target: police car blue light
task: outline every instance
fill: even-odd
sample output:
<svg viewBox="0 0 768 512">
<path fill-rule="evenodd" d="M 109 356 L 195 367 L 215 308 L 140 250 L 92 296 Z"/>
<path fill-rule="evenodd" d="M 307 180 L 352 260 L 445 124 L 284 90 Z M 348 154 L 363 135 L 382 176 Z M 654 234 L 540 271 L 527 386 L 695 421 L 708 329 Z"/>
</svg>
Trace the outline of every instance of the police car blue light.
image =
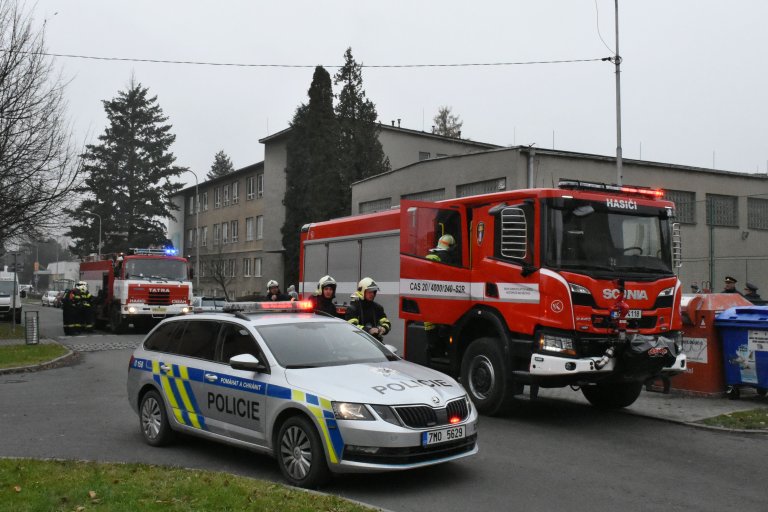
<svg viewBox="0 0 768 512">
<path fill-rule="evenodd" d="M 167 319 L 150 332 L 131 357 L 127 379 L 129 402 L 138 415 L 140 428 L 146 442 L 156 446 L 171 442 L 179 431 L 274 455 L 287 482 L 308 488 L 320 485 L 335 473 L 405 470 L 463 458 L 477 453 L 477 415 L 460 384 L 442 373 L 402 360 L 371 336 L 342 320 L 316 315 L 301 302 L 286 303 L 230 304 L 228 313 L 207 313 Z"/>
</svg>

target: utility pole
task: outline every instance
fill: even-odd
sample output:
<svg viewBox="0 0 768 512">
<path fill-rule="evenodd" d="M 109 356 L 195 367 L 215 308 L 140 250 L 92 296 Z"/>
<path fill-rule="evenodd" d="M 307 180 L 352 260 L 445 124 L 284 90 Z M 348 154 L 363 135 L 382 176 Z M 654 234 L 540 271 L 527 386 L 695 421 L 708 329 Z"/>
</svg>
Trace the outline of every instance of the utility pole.
<svg viewBox="0 0 768 512">
<path fill-rule="evenodd" d="M 613 61 L 615 65 L 616 85 L 616 105 L 617 143 L 616 156 L 617 178 L 617 184 L 622 185 L 623 178 L 622 159 L 622 146 L 621 123 L 620 70 L 621 59 L 619 51 L 619 27 L 618 4 L 618 0 L 615 0 L 615 54 Z"/>
</svg>

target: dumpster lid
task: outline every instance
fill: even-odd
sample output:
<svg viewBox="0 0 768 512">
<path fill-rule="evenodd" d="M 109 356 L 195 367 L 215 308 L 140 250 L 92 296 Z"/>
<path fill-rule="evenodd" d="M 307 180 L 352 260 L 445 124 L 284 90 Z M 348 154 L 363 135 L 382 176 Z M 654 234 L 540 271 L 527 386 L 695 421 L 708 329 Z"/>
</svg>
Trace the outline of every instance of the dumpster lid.
<svg viewBox="0 0 768 512">
<path fill-rule="evenodd" d="M 715 323 L 718 326 L 725 326 L 754 327 L 760 328 L 768 330 L 768 306 L 738 306 L 727 309 L 716 316 Z"/>
</svg>

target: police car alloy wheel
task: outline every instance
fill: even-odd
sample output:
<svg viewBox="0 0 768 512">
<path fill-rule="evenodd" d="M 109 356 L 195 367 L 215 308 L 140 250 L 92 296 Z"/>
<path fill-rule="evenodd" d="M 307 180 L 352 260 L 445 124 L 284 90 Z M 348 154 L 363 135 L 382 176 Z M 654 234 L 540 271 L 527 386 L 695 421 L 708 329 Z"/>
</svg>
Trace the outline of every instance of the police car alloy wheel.
<svg viewBox="0 0 768 512">
<path fill-rule="evenodd" d="M 278 437 L 278 464 L 285 478 L 293 485 L 303 487 L 315 487 L 327 481 L 330 476 L 325 456 L 317 430 L 313 424 L 303 416 L 295 416 L 288 419 L 281 427 Z"/>
<path fill-rule="evenodd" d="M 173 432 L 169 424 L 164 404 L 159 394 L 155 391 L 148 391 L 142 400 L 140 410 L 140 421 L 141 431 L 146 442 L 153 446 L 160 446 L 168 444 L 173 439 Z"/>
</svg>

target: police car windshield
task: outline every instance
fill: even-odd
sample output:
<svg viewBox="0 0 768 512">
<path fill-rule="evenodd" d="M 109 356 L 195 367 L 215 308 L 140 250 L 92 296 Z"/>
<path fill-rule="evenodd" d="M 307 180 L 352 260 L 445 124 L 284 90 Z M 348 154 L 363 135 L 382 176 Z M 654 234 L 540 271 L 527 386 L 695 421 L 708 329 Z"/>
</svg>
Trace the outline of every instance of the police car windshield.
<svg viewBox="0 0 768 512">
<path fill-rule="evenodd" d="M 309 322 L 263 326 L 256 328 L 272 354 L 281 366 L 287 369 L 345 365 L 358 363 L 385 362 L 394 358 L 380 343 L 352 325 L 342 322 Z"/>
<path fill-rule="evenodd" d="M 612 203 L 594 201 L 572 200 L 563 205 L 551 200 L 545 209 L 545 234 L 543 252 L 544 265 L 552 268 L 565 269 L 625 272 L 645 274 L 672 274 L 670 226 L 666 210 L 638 205 L 630 199 Z"/>
</svg>

